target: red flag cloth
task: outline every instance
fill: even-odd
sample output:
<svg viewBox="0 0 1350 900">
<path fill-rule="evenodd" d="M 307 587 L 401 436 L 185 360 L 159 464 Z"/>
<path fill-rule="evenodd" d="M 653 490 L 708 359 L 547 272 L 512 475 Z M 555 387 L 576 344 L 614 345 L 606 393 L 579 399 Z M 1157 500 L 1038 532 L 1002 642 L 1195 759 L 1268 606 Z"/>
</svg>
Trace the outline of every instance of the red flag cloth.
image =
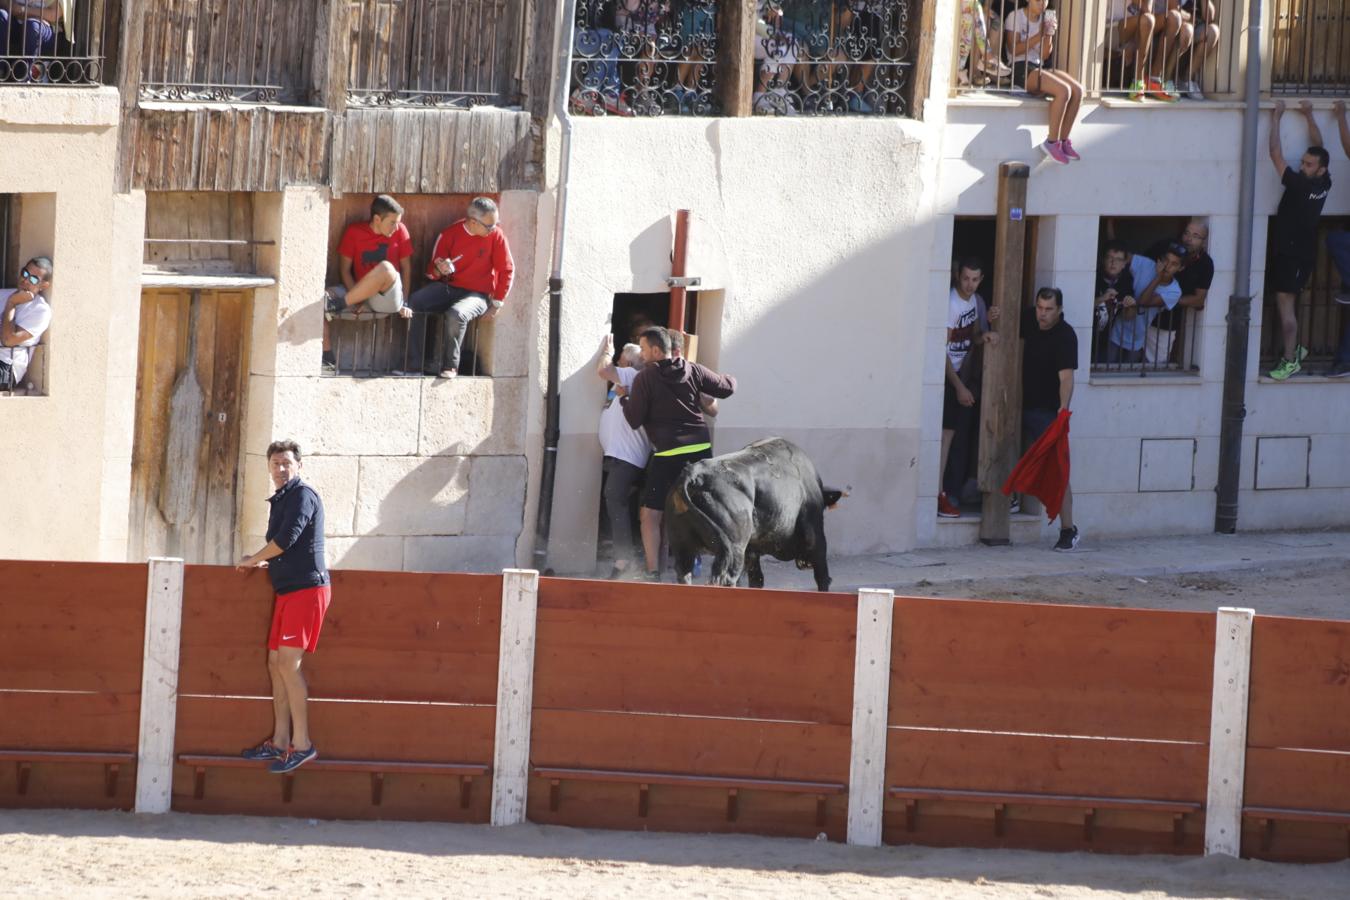
<svg viewBox="0 0 1350 900">
<path fill-rule="evenodd" d="M 1056 418 L 1020 459 L 1001 490 L 1006 495 L 1017 492 L 1036 497 L 1042 502 L 1049 521 L 1053 521 L 1059 514 L 1070 477 L 1069 436 L 1070 410 L 1061 410 Z"/>
</svg>

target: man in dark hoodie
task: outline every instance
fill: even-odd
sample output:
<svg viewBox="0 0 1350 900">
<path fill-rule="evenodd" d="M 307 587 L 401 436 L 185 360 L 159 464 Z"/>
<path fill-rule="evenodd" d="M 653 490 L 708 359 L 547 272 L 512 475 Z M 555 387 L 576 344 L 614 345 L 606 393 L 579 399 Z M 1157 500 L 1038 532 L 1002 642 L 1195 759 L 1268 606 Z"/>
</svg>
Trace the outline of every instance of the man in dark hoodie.
<svg viewBox="0 0 1350 900">
<path fill-rule="evenodd" d="M 644 428 L 654 450 L 648 464 L 640 517 L 648 580 L 659 581 L 662 518 L 666 497 L 676 477 L 690 463 L 711 457 L 710 433 L 704 415 L 701 394 L 716 398 L 728 398 L 735 392 L 736 380 L 681 358 L 673 358 L 671 334 L 663 327 L 651 327 L 642 332 L 639 342 L 645 364 L 628 392 L 616 387 L 627 423 L 633 428 Z"/>
</svg>

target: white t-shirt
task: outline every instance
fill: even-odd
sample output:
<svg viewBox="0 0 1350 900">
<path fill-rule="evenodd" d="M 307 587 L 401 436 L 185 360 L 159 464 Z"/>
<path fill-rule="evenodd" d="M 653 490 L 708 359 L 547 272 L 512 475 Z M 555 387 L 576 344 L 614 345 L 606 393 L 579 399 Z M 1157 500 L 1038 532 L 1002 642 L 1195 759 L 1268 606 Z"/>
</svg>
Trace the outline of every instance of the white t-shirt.
<svg viewBox="0 0 1350 900">
<path fill-rule="evenodd" d="M 31 358 L 31 347 L 37 344 L 51 322 L 51 309 L 46 300 L 40 295 L 28 302 L 18 305 L 15 309 L 14 326 L 29 333 L 33 336 L 16 347 L 0 347 L 0 361 L 11 364 L 16 382 L 22 378 L 26 371 Z M 15 293 L 15 289 L 0 289 L 0 311 L 11 295 Z"/>
<path fill-rule="evenodd" d="M 601 415 L 598 433 L 604 455 L 617 458 L 640 468 L 645 468 L 652 448 L 643 429 L 632 429 L 624 416 L 621 403 L 615 398 L 608 401 Z M 630 391 L 639 371 L 631 367 L 617 367 L 619 385 Z"/>
<path fill-rule="evenodd" d="M 1045 11 L 1035 23 L 1029 20 L 1025 8 L 1019 8 L 1006 19 L 1005 29 L 1023 40 L 1027 44 L 1025 53 L 1010 55 L 1013 62 L 1027 62 L 1039 64 L 1043 62 L 1041 54 L 1041 43 L 1036 39 L 1040 36 L 1045 19 Z M 1012 43 L 1011 38 L 1007 44 L 1011 49 Z"/>
<path fill-rule="evenodd" d="M 955 288 L 951 288 L 946 326 L 950 335 L 947 344 L 947 351 L 953 370 L 959 372 L 972 344 L 979 315 L 978 310 L 979 295 L 973 293 L 969 299 L 963 299 Z"/>
</svg>

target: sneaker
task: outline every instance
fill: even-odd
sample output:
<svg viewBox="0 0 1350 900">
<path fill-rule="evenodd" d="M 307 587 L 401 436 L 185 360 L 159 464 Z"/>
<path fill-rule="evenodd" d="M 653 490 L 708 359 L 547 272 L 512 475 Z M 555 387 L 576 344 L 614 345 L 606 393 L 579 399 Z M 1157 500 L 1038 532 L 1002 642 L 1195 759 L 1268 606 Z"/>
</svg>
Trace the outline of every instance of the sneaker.
<svg viewBox="0 0 1350 900">
<path fill-rule="evenodd" d="M 451 379 L 457 377 L 457 370 L 452 368 L 447 368 L 438 373 L 437 377 L 444 379 Z"/>
<path fill-rule="evenodd" d="M 660 571 L 646 571 L 641 579 L 643 581 L 650 583 L 660 583 L 662 579 Z"/>
<path fill-rule="evenodd" d="M 692 568 L 692 576 L 698 578 L 702 576 L 702 560 L 701 555 L 697 555 L 694 560 Z"/>
<path fill-rule="evenodd" d="M 244 750 L 240 753 L 243 759 L 258 761 L 281 759 L 286 756 L 287 751 L 273 743 L 268 739 L 253 747 Z"/>
<path fill-rule="evenodd" d="M 329 373 L 336 373 L 336 360 L 333 351 L 329 350 L 324 350 L 321 356 L 321 366 L 324 372 Z"/>
<path fill-rule="evenodd" d="M 1340 378 L 1350 376 L 1350 362 L 1336 362 L 1326 373 L 1326 377 L 1333 378 Z"/>
<path fill-rule="evenodd" d="M 1301 367 L 1300 363 L 1296 361 L 1281 359 L 1279 365 L 1269 372 L 1269 377 L 1274 380 L 1283 381 L 1300 371 Z"/>
<path fill-rule="evenodd" d="M 1179 95 L 1175 90 L 1175 85 L 1172 81 L 1162 82 L 1155 78 L 1151 78 L 1147 80 L 1147 93 L 1151 98 L 1166 102 L 1177 102 L 1179 99 Z"/>
<path fill-rule="evenodd" d="M 317 757 L 317 748 L 311 744 L 309 748 L 303 751 L 292 749 L 271 764 L 268 770 L 274 774 L 286 774 Z"/>
<path fill-rule="evenodd" d="M 1053 142 L 1048 140 L 1039 146 L 1041 152 L 1057 163 L 1067 165 L 1070 161 L 1068 156 L 1063 152 L 1060 141 Z"/>
<path fill-rule="evenodd" d="M 1021 496 L 1018 494 L 1013 494 L 1010 503 L 1010 514 L 1017 514 L 1021 512 Z"/>
<path fill-rule="evenodd" d="M 1204 94 L 1198 82 L 1193 79 L 1185 81 L 1181 88 L 1182 92 L 1188 99 L 1200 101 L 1207 99 Z"/>
<path fill-rule="evenodd" d="M 1078 161 L 1082 158 L 1073 147 L 1070 139 L 1066 138 L 1060 142 L 1060 147 L 1063 154 L 1071 161 Z"/>
<path fill-rule="evenodd" d="M 1061 529 L 1059 539 L 1052 549 L 1059 552 L 1072 552 L 1078 547 L 1080 538 L 1077 526 L 1067 529 Z"/>
<path fill-rule="evenodd" d="M 1307 348 L 1300 344 L 1296 346 L 1295 353 L 1297 362 L 1301 364 L 1306 359 L 1309 354 L 1309 352 Z"/>
<path fill-rule="evenodd" d="M 1350 292 L 1340 292 L 1335 295 L 1335 300 L 1338 304 L 1345 305 L 1350 305 Z"/>
<path fill-rule="evenodd" d="M 1142 79 L 1137 79 L 1130 84 L 1129 93 L 1129 99 L 1133 101 L 1141 101 L 1145 96 L 1149 87 Z"/>
<path fill-rule="evenodd" d="M 950 502 L 945 492 L 940 492 L 938 498 L 938 516 L 942 518 L 958 518 L 961 514 L 960 508 Z"/>
<path fill-rule="evenodd" d="M 324 308 L 327 313 L 336 315 L 346 311 L 347 305 L 344 298 L 338 296 L 325 290 L 324 295 Z"/>
</svg>

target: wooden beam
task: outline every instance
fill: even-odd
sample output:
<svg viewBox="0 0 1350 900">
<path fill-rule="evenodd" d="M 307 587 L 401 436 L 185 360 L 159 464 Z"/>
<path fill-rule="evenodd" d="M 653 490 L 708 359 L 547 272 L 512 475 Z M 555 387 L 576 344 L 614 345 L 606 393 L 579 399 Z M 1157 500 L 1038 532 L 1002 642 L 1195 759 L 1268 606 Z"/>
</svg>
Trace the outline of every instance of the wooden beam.
<svg viewBox="0 0 1350 900">
<path fill-rule="evenodd" d="M 549 115 L 555 51 L 570 49 L 560 47 L 559 23 L 563 4 L 546 0 L 531 0 L 524 5 L 521 15 L 525 18 L 520 32 L 526 37 L 519 51 L 524 57 L 523 62 L 524 88 L 523 107 L 535 119 L 544 119 Z M 562 23 L 561 33 L 566 33 L 566 23 Z"/>
<path fill-rule="evenodd" d="M 922 3 L 920 17 L 920 24 L 914 65 L 910 72 L 912 83 L 911 117 L 920 121 L 923 117 L 924 105 L 931 91 L 933 73 L 932 66 L 934 51 L 935 13 L 940 4 L 934 2 Z"/>
<path fill-rule="evenodd" d="M 848 797 L 847 842 L 855 845 L 879 847 L 882 841 L 887 736 L 894 600 L 894 591 L 864 588 L 858 591 L 857 623 L 851 739 L 851 754 Z"/>
<path fill-rule="evenodd" d="M 114 190 L 118 193 L 126 193 L 131 189 L 136 145 L 137 117 L 147 2 L 126 2 L 121 4 L 121 20 L 119 34 L 120 55 L 117 65 L 117 83 L 120 103 L 119 146 Z"/>
<path fill-rule="evenodd" d="M 718 21 L 718 56 L 716 62 L 717 88 L 723 116 L 745 117 L 752 114 L 755 61 L 754 56 L 755 27 L 757 20 L 757 3 L 753 0 L 730 0 L 720 6 Z"/>
<path fill-rule="evenodd" d="M 498 827 L 525 822 L 529 771 L 530 735 L 539 577 L 537 570 L 505 569 L 503 573 L 496 722 L 492 787 L 491 824 Z"/>
<path fill-rule="evenodd" d="M 1020 455 L 1021 371 L 1020 312 L 1026 237 L 1026 201 L 1030 169 L 1025 163 L 1007 162 L 1000 164 L 998 178 L 994 273 L 996 289 L 992 305 L 1000 308 L 1002 315 L 990 328 L 999 336 L 999 343 L 984 348 L 979 454 L 979 486 L 984 495 L 979 537 L 986 544 L 1008 544 L 1010 539 L 1010 499 L 1000 491 Z"/>
<path fill-rule="evenodd" d="M 135 811 L 139 813 L 167 813 L 171 808 L 177 695 L 178 691 L 184 568 L 183 559 L 155 558 L 149 559 L 148 568 L 139 734 L 136 776 Z"/>
<path fill-rule="evenodd" d="M 317 15 L 318 30 L 316 34 L 312 64 L 313 99 L 315 105 L 327 108 L 334 117 L 345 114 L 348 83 L 348 61 L 352 49 L 348 37 L 350 26 L 350 3 L 346 0 L 319 0 Z"/>
<path fill-rule="evenodd" d="M 1219 607 L 1216 616 L 1216 632 L 1205 830 L 1205 855 L 1224 855 L 1240 858 L 1246 756 L 1254 610 L 1246 608 Z"/>
</svg>

